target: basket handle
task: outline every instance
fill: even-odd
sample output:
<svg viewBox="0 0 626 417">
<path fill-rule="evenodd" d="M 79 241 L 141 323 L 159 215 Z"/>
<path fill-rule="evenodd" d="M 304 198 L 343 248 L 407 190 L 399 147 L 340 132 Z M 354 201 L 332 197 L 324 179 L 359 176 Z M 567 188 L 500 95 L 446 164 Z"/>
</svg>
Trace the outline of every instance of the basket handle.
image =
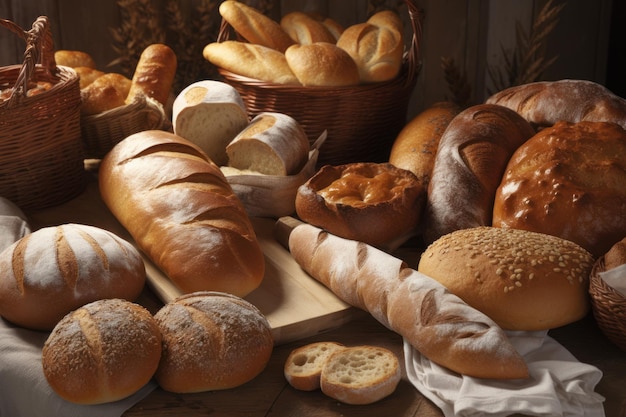
<svg viewBox="0 0 626 417">
<path fill-rule="evenodd" d="M 45 71 L 46 76 L 50 79 L 58 79 L 56 72 L 56 64 L 54 55 L 52 35 L 50 30 L 47 16 L 40 16 L 33 23 L 31 29 L 27 31 L 23 30 L 20 26 L 9 20 L 4 19 L 0 19 L 0 26 L 7 28 L 16 34 L 26 42 L 26 48 L 24 54 L 24 60 L 12 92 L 6 105 L 10 106 L 21 97 L 26 97 L 28 86 L 36 70 L 37 64 Z"/>
<path fill-rule="evenodd" d="M 419 71 L 421 65 L 420 58 L 420 46 L 422 35 L 423 12 L 417 5 L 414 0 L 405 0 L 407 7 L 413 33 L 409 49 L 407 55 L 408 71 L 408 75 L 406 78 L 406 86 L 410 85 L 415 79 Z M 229 39 L 230 30 L 230 26 L 226 20 L 222 19 L 216 40 L 218 42 L 223 42 Z"/>
</svg>

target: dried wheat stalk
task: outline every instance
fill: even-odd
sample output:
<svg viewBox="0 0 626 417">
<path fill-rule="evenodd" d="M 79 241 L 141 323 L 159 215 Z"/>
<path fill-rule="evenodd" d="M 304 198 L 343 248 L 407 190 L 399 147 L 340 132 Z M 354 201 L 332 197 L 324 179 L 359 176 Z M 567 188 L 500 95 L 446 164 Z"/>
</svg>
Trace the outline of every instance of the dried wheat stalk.
<svg viewBox="0 0 626 417">
<path fill-rule="evenodd" d="M 444 74 L 445 79 L 449 89 L 452 94 L 452 98 L 448 99 L 463 108 L 470 106 L 471 86 L 467 78 L 466 73 L 459 68 L 454 59 L 447 57 L 441 57 L 441 64 Z"/>
</svg>

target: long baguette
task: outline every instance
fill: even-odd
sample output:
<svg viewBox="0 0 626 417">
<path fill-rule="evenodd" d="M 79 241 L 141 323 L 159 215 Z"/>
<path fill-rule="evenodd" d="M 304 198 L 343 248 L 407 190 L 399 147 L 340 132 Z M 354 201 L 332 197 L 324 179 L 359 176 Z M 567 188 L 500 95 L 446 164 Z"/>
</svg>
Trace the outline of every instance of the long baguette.
<svg viewBox="0 0 626 417">
<path fill-rule="evenodd" d="M 324 284 L 340 298 L 351 305 L 366 311 L 385 326 L 401 335 L 427 358 L 455 372 L 473 377 L 501 379 L 526 378 L 529 371 L 523 359 L 511 344 L 503 330 L 484 314 L 469 306 L 434 280 L 408 267 L 403 261 L 364 243 L 340 238 L 311 225 L 303 224 L 294 228 L 289 237 L 289 249 L 296 262 L 314 278 Z"/>
</svg>

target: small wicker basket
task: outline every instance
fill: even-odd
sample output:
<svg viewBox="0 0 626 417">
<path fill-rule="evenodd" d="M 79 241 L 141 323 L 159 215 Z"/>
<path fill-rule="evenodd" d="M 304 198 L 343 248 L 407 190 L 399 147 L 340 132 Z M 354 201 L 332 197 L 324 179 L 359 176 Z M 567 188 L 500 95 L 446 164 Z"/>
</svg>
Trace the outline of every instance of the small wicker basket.
<svg viewBox="0 0 626 417">
<path fill-rule="evenodd" d="M 406 122 L 408 106 L 420 68 L 419 57 L 419 43 L 421 39 L 422 14 L 412 0 L 404 0 L 407 5 L 413 32 L 410 47 L 405 54 L 401 72 L 395 79 L 385 82 L 343 87 L 309 87 L 275 84 L 245 77 L 220 68 L 218 70 L 224 80 L 238 90 L 246 104 L 250 118 L 264 111 L 285 113 L 297 120 L 305 130 L 312 145 L 325 129 L 329 136 L 319 152 L 318 166 L 326 164 L 336 165 L 353 162 L 379 162 L 387 160 L 393 141 Z M 222 42 L 229 39 L 233 32 L 232 28 L 223 19 L 217 41 Z"/>
<path fill-rule="evenodd" d="M 24 210 L 34 210 L 60 204 L 76 196 L 85 188 L 84 156 L 81 145 L 80 116 L 81 101 L 78 76 L 73 69 L 55 65 L 53 43 L 47 17 L 41 16 L 33 24 L 30 30 L 26 31 L 11 21 L 0 18 L 0 25 L 16 34 L 26 42 L 23 65 L 13 65 L 0 68 L 0 88 L 13 88 L 9 98 L 0 103 L 0 194 Z M 35 95 L 28 95 L 29 86 L 36 82 L 47 82 L 53 85 L 48 90 Z"/>
<path fill-rule="evenodd" d="M 589 290 L 593 314 L 598 326 L 608 339 L 621 349 L 626 351 L 626 298 L 612 287 L 606 283 L 599 273 L 606 272 L 605 255 L 596 260 L 591 272 Z"/>
</svg>

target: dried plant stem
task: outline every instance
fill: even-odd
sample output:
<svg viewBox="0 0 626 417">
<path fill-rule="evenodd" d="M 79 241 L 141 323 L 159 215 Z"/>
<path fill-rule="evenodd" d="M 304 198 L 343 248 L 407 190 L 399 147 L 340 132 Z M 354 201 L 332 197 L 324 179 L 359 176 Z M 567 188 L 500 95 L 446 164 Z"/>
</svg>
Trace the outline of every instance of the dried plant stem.
<svg viewBox="0 0 626 417">
<path fill-rule="evenodd" d="M 452 94 L 452 98 L 449 100 L 454 102 L 462 108 L 468 107 L 470 104 L 471 90 L 472 92 L 471 86 L 468 80 L 465 72 L 460 69 L 452 58 L 446 57 L 441 57 L 441 64 L 444 74 L 445 79 L 449 89 Z"/>
</svg>

